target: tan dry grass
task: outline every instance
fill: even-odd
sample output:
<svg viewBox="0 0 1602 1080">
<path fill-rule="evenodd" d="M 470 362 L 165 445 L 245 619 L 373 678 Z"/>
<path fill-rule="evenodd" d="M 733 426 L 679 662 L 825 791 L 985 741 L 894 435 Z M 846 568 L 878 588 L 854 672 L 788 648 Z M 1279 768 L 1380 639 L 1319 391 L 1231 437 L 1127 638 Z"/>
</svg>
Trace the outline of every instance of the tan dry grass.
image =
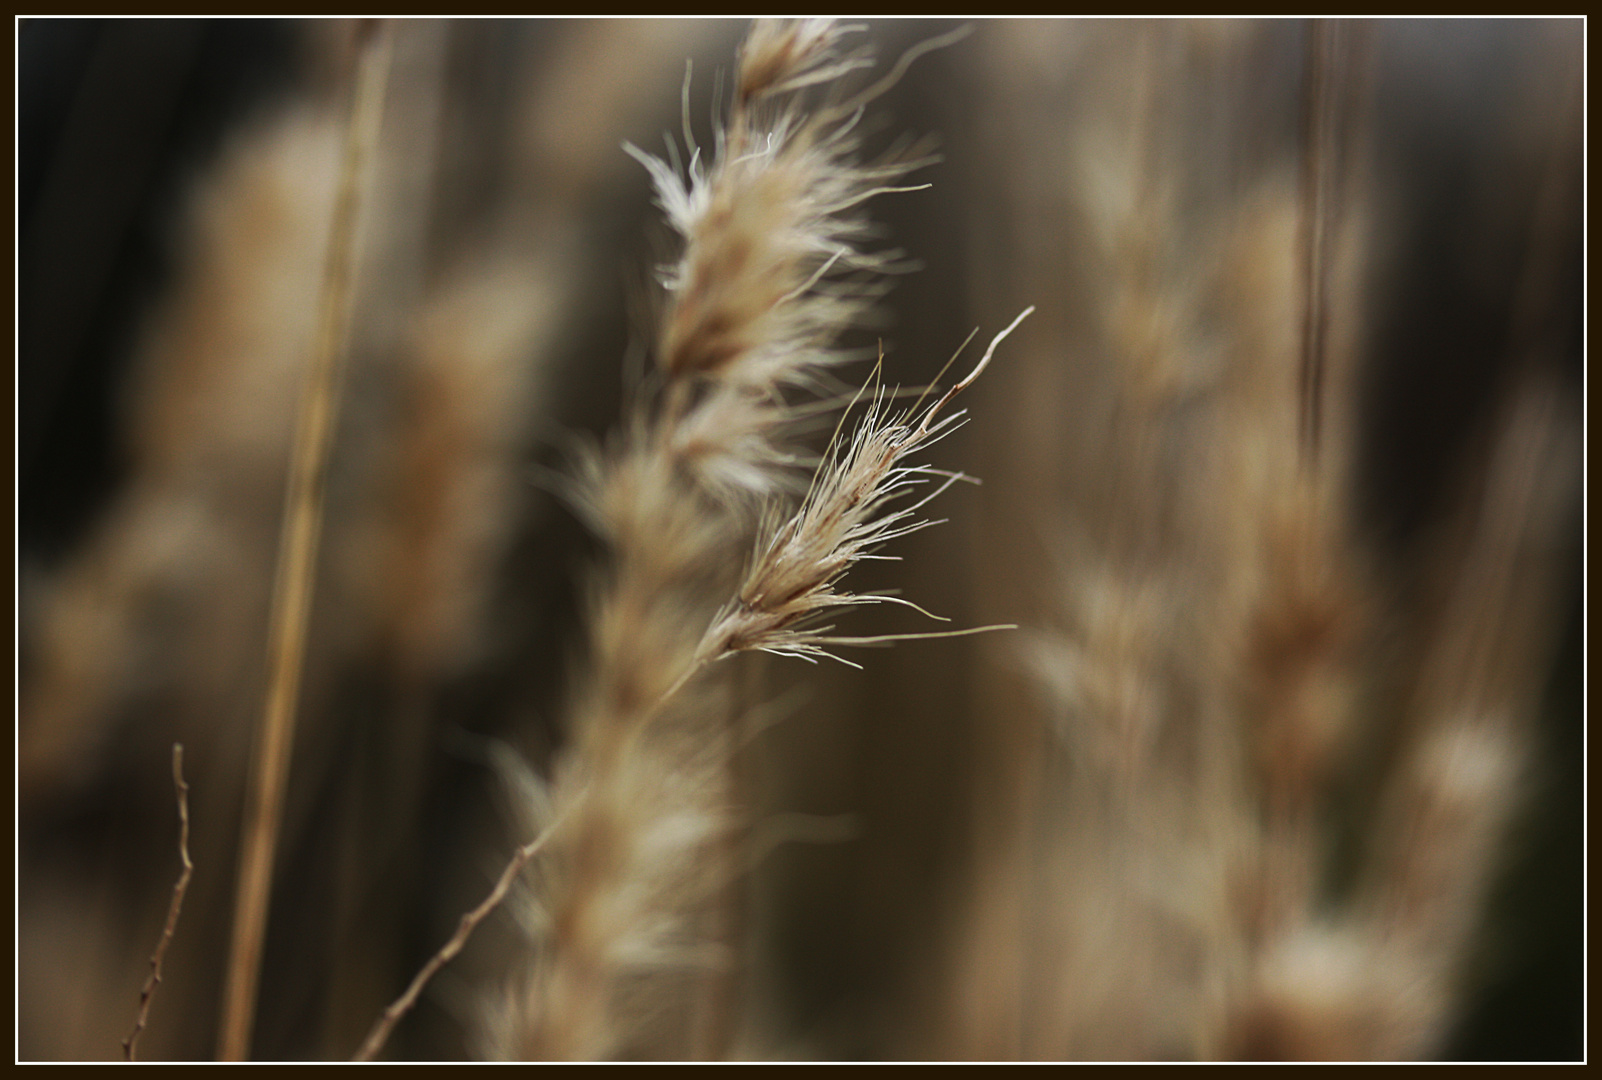
<svg viewBox="0 0 1602 1080">
<path fill-rule="evenodd" d="M 504 918 L 488 917 L 395 1029 L 386 1055 L 459 1058 L 489 1028 L 507 1055 L 678 1057 L 1429 1057 L 1472 1045 L 1450 1028 L 1518 1032 L 1515 1055 L 1547 1045 L 1513 1009 L 1471 1013 L 1475 981 L 1507 964 L 1550 974 L 1570 886 L 1547 863 L 1488 920 L 1484 900 L 1506 858 L 1559 842 L 1563 769 L 1535 737 L 1567 721 L 1537 703 L 1571 576 L 1575 452 L 1560 369 L 1572 347 L 1579 164 L 1578 38 L 1558 23 L 1354 26 L 1312 97 L 1307 27 L 1290 23 L 977 23 L 968 40 L 876 79 L 857 44 L 913 55 L 948 27 L 761 24 L 731 78 L 715 77 L 740 27 L 691 22 L 397 24 L 396 91 L 380 148 L 346 416 L 334 447 L 327 545 L 268 947 L 258 1053 L 340 1058 L 485 891 L 509 848 L 559 819 Z M 170 889 L 171 797 L 163 761 L 175 733 L 191 751 L 196 871 L 140 1056 L 204 1057 L 213 1043 L 232 846 L 296 374 L 306 349 L 339 138 L 306 102 L 241 134 L 197 196 L 198 222 L 129 405 L 130 479 L 88 540 L 24 595 L 19 818 L 19 1031 L 27 1057 L 116 1056 Z M 832 449 L 811 436 L 891 309 L 890 370 L 923 383 L 969 325 L 1003 326 L 1026 302 L 1039 308 L 965 398 L 976 423 L 867 391 Z M 871 204 L 928 269 L 887 303 L 888 255 L 860 200 L 929 156 L 874 129 L 875 112 L 943 133 L 950 157 L 930 191 Z M 923 604 L 961 628 L 1019 622 L 1024 630 L 878 652 L 862 671 L 718 658 L 766 649 L 809 655 L 901 636 L 922 617 L 880 597 Z M 631 350 L 616 269 L 636 265 L 650 180 L 681 246 Z M 917 533 L 913 504 L 951 480 L 917 451 L 922 429 L 986 484 L 948 501 L 953 527 Z M 578 431 L 618 429 L 561 469 L 601 559 L 534 484 Z M 488 758 L 532 778 L 512 815 L 487 806 Z M 651 146 L 662 126 L 684 128 L 678 161 L 641 170 L 618 145 Z M 729 103 L 722 134 L 688 144 L 715 85 Z M 1566 982 L 1513 995 L 1564 1014 Z M 851 563 L 887 538 L 906 562 Z M 617 394 L 619 356 L 653 361 Z"/>
</svg>

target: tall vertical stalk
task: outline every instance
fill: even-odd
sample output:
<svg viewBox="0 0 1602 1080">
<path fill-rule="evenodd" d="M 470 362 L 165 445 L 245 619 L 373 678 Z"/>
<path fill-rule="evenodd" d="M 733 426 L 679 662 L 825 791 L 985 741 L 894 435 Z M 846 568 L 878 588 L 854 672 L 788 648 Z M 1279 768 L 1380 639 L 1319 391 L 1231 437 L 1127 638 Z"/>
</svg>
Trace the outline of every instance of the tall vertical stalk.
<svg viewBox="0 0 1602 1080">
<path fill-rule="evenodd" d="M 298 427 L 292 453 L 269 625 L 268 680 L 262 723 L 256 732 L 242 836 L 234 921 L 217 1055 L 224 1060 L 245 1060 L 250 1050 L 275 852 L 290 761 L 323 512 L 325 487 L 351 318 L 356 236 L 363 182 L 378 134 L 391 54 L 391 35 L 382 23 L 364 25 L 357 36 L 355 73 L 345 151 L 329 235 L 318 331 L 301 398 Z"/>
</svg>

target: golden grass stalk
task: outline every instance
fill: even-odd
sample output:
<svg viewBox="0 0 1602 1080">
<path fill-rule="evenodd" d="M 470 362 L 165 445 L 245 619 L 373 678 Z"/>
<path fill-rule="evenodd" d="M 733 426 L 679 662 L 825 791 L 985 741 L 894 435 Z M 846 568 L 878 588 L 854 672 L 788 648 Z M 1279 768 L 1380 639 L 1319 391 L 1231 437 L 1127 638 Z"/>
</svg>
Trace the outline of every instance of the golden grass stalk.
<svg viewBox="0 0 1602 1080">
<path fill-rule="evenodd" d="M 696 938 L 693 910 L 743 869 L 718 843 L 740 824 L 728 802 L 727 762 L 736 748 L 733 731 L 716 723 L 719 706 L 695 681 L 708 667 L 739 652 L 756 650 L 808 659 L 829 655 L 829 646 L 866 645 L 945 633 L 835 637 L 814 618 L 836 607 L 907 600 L 837 590 L 841 577 L 883 544 L 931 525 L 913 515 L 962 476 L 904 460 L 952 430 L 962 415 L 940 416 L 945 406 L 983 372 L 998 345 L 1030 311 L 1026 311 L 995 338 L 972 373 L 923 410 L 890 414 L 881 391 L 849 442 L 832 445 L 801 507 L 788 519 L 769 518 L 735 599 L 720 608 L 697 643 L 684 626 L 705 607 L 691 595 L 704 592 L 706 543 L 719 535 L 669 474 L 649 472 L 650 458 L 631 457 L 614 481 L 624 483 L 632 509 L 654 508 L 636 521 L 619 506 L 604 517 L 631 527 L 614 535 L 638 537 L 638 547 L 618 545 L 615 588 L 596 614 L 593 685 L 578 717 L 577 744 L 558 774 L 552 799 L 571 824 L 558 829 L 553 853 L 566 862 L 544 868 L 552 900 L 532 898 L 534 923 L 549 926 L 547 950 L 522 997 L 500 1021 L 491 1050 L 505 1056 L 597 1059 L 639 1047 L 629 1041 L 651 1022 L 650 1003 L 633 1002 L 645 1015 L 624 1016 L 611 999 L 627 995 L 617 984 L 667 969 L 721 968 L 733 962 L 722 948 Z M 932 476 L 944 481 L 911 506 L 891 509 L 889 504 Z M 646 521 L 656 526 L 654 543 L 645 542 Z M 1001 627 L 980 627 L 949 632 L 969 635 Z"/>
<path fill-rule="evenodd" d="M 737 585 L 724 569 L 749 539 L 748 502 L 782 490 L 797 453 L 775 441 L 793 412 L 781 395 L 840 359 L 833 342 L 865 308 L 890 260 L 855 246 L 866 229 L 855 208 L 917 162 L 853 163 L 861 101 L 804 111 L 803 95 L 869 63 L 865 54 L 839 51 L 849 26 L 809 21 L 756 24 L 740 53 L 736 95 L 710 165 L 692 149 L 687 173 L 629 147 L 652 173 L 659 203 L 684 241 L 683 256 L 663 275 L 668 297 L 655 346 L 664 385 L 659 406 L 630 418 L 618 446 L 585 459 L 576 504 L 612 547 L 612 569 L 591 616 L 590 672 L 573 715 L 572 742 L 556 773 L 551 796 L 562 817 L 524 917 L 535 928 L 535 963 L 488 1032 L 488 1051 L 498 1057 L 596 1059 L 624 1055 L 717 1057 L 720 1046 L 685 1039 L 684 1028 L 728 1034 L 732 1018 L 696 1015 L 732 1005 L 727 986 L 740 961 L 730 930 L 739 924 L 718 901 L 745 866 L 740 784 L 734 774 L 739 708 L 700 674 L 717 661 L 747 649 L 811 657 L 828 645 L 886 640 L 829 638 L 809 618 L 832 607 L 888 599 L 835 591 L 837 578 L 879 544 L 923 527 L 909 516 L 958 477 L 904 462 L 959 420 L 940 413 L 983 370 L 1005 330 L 970 376 L 921 413 L 890 415 L 879 393 L 849 446 L 832 445 L 799 511 L 787 519 L 771 510 L 758 525 L 753 564 Z M 947 481 L 914 507 L 886 511 L 888 503 L 933 474 Z"/>
<path fill-rule="evenodd" d="M 338 407 L 340 380 L 351 315 L 356 233 L 366 169 L 380 126 L 392 42 L 388 29 L 380 24 L 361 34 L 345 154 L 330 232 L 319 332 L 306 379 L 285 499 L 284 523 L 270 616 L 267 697 L 253 752 L 242 841 L 234 923 L 218 1048 L 222 1061 L 248 1058 L 267 920 L 273 862 L 294 737 L 294 722 L 320 535 L 324 488 Z"/>
</svg>

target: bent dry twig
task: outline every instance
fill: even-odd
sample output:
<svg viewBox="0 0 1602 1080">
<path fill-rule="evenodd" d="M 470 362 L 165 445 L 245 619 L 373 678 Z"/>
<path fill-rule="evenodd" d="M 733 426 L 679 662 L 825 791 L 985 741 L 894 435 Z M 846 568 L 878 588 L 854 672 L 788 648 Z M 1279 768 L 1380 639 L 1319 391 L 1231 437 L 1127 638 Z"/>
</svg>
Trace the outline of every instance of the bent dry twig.
<svg viewBox="0 0 1602 1080">
<path fill-rule="evenodd" d="M 135 1061 L 137 1040 L 147 1025 L 149 1010 L 155 990 L 162 980 L 162 963 L 167 949 L 173 937 L 193 868 L 188 848 L 189 831 L 188 786 L 183 777 L 182 765 L 183 749 L 181 744 L 175 743 L 173 747 L 172 767 L 180 822 L 179 850 L 183 868 L 174 888 L 163 933 L 150 960 L 151 971 L 141 991 L 138 1015 L 134 1029 L 122 1043 L 125 1061 Z"/>
<path fill-rule="evenodd" d="M 440 969 L 460 952 L 478 925 L 497 908 L 529 861 L 543 849 L 559 822 L 554 822 L 531 841 L 519 848 L 502 872 L 488 896 L 475 908 L 462 916 L 455 934 L 419 971 L 403 994 L 386 1008 L 353 1058 L 352 1062 L 371 1062 L 382 1049 L 399 1020 L 414 1006 L 422 991 Z"/>
</svg>

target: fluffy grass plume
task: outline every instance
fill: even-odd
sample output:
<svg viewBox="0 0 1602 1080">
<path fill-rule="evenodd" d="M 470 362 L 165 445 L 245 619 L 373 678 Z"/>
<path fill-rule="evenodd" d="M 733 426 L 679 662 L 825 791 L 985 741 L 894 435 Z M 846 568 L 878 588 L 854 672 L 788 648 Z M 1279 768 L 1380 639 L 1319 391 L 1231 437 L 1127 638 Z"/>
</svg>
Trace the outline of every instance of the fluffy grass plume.
<svg viewBox="0 0 1602 1080">
<path fill-rule="evenodd" d="M 693 149 L 685 171 L 629 148 L 650 169 L 660 205 L 685 244 L 682 256 L 662 275 L 667 297 L 653 351 L 660 383 L 608 449 L 588 454 L 573 498 L 610 548 L 610 565 L 592 600 L 588 665 L 549 797 L 558 824 L 530 891 L 533 967 L 491 1028 L 488 1049 L 497 1058 L 721 1057 L 724 1039 L 739 1026 L 739 1017 L 698 1018 L 697 1011 L 738 1006 L 716 983 L 737 976 L 743 942 L 715 929 L 732 921 L 720 911 L 748 861 L 740 838 L 747 824 L 735 767 L 744 707 L 702 676 L 717 661 L 752 650 L 811 658 L 831 645 L 874 640 L 830 637 L 814 618 L 825 609 L 892 598 L 836 590 L 842 574 L 881 545 L 923 527 L 910 516 L 959 477 L 908 462 L 960 419 L 941 410 L 988 365 L 1002 332 L 970 376 L 918 413 L 889 413 L 886 394 L 877 391 L 851 439 L 830 449 L 793 516 L 774 502 L 799 451 L 779 442 L 792 412 L 783 395 L 816 382 L 817 370 L 840 361 L 835 342 L 864 310 L 889 259 L 856 246 L 866 228 L 857 208 L 918 162 L 898 159 L 870 168 L 853 160 L 863 105 L 878 89 L 842 102 L 835 81 L 871 62 L 866 51 L 842 52 L 854 28 L 811 20 L 755 24 L 740 52 L 734 101 L 708 163 Z M 888 505 L 933 475 L 946 481 L 908 508 Z M 726 568 L 755 545 L 744 579 L 731 583 Z M 809 112 L 808 90 L 832 93 Z M 753 497 L 767 497 L 767 513 L 752 515 Z"/>
</svg>

